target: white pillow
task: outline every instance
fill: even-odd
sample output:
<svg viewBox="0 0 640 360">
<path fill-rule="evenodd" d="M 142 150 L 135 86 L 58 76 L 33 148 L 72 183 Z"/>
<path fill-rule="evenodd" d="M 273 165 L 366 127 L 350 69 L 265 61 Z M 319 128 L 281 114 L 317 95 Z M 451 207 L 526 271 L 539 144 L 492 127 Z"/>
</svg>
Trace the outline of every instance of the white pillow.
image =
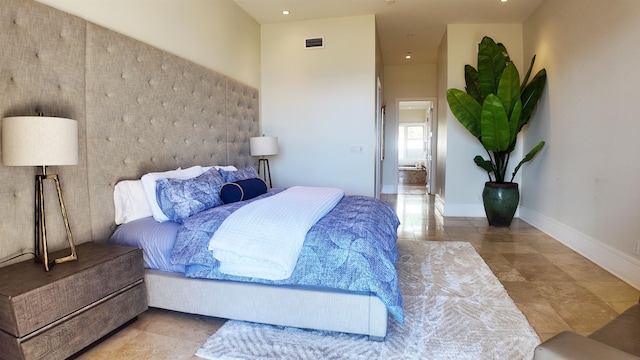
<svg viewBox="0 0 640 360">
<path fill-rule="evenodd" d="M 181 169 L 163 172 L 150 173 L 143 175 L 141 179 L 145 194 L 153 216 L 156 221 L 160 222 L 169 221 L 168 217 L 163 212 L 158 205 L 156 197 L 156 180 L 159 179 L 165 178 L 188 179 L 196 177 L 202 174 L 203 170 L 201 166 L 194 166 L 186 169 Z"/>
<path fill-rule="evenodd" d="M 219 170 L 221 169 L 227 171 L 237 171 L 237 168 L 234 166 L 230 165 L 228 166 L 213 166 L 203 167 L 203 172 L 205 172 L 211 169 L 212 168 L 216 168 L 214 169 Z"/>
<path fill-rule="evenodd" d="M 141 180 L 126 180 L 118 182 L 115 186 L 114 191 L 115 219 L 115 223 L 118 225 L 123 224 L 138 219 L 152 216 L 152 211 L 147 200 Z"/>
</svg>

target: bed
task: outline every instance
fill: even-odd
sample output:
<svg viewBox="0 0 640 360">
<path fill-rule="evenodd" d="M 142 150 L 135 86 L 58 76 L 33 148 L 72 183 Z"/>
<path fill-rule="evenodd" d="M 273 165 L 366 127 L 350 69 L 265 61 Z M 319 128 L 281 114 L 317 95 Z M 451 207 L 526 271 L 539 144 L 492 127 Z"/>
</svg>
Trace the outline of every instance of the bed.
<svg viewBox="0 0 640 360">
<path fill-rule="evenodd" d="M 143 175 L 199 165 L 233 164 L 239 167 L 257 166 L 258 159 L 250 155 L 249 138 L 261 135 L 259 89 L 227 75 L 199 65 L 96 24 L 33 1 L 9 1 L 2 9 L 4 27 L 18 39 L 7 44 L 10 53 L 25 61 L 7 62 L 8 73 L 19 74 L 4 81 L 8 91 L 3 103 L 8 116 L 43 113 L 76 119 L 78 123 L 79 165 L 59 168 L 74 237 L 78 244 L 88 241 L 105 242 L 122 227 L 113 222 L 119 210 L 114 207 L 114 188 L 119 184 L 136 185 Z M 179 273 L 148 268 L 145 278 L 150 306 L 191 313 L 285 325 L 351 332 L 382 338 L 386 332 L 388 314 L 386 306 L 378 297 L 366 292 L 341 291 L 306 287 L 191 278 Z M 7 193 L 16 196 L 24 195 L 24 174 L 2 173 Z M 28 219 L 33 210 L 23 201 L 17 201 L 14 206 L 4 207 L 5 218 Z M 47 229 L 52 239 L 65 237 L 65 229 L 54 222 Z M 4 226 L 6 238 L 21 238 L 23 226 Z M 156 230 L 165 233 L 176 230 L 175 226 L 167 222 L 157 226 Z M 49 56 L 32 56 L 44 48 Z"/>
<path fill-rule="evenodd" d="M 402 303 L 394 264 L 397 259 L 396 232 L 399 221 L 391 208 L 379 200 L 362 196 L 345 196 L 340 189 L 296 187 L 269 190 L 251 167 L 245 169 L 192 167 L 187 169 L 144 175 L 140 181 L 127 181 L 117 184 L 114 197 L 118 227 L 109 241 L 116 244 L 141 247 L 144 253 L 149 306 L 190 313 L 278 325 L 361 334 L 379 342 L 385 338 L 388 320 L 403 322 Z M 257 247 L 253 256 L 258 258 L 255 270 L 249 271 L 253 264 L 243 257 L 234 268 L 219 260 L 221 249 L 251 247 L 259 238 L 265 238 L 266 247 Z M 278 256 L 282 251 L 273 251 L 278 257 L 267 266 L 263 265 L 272 249 L 285 249 L 299 237 L 301 247 L 295 256 L 287 254 L 284 261 Z M 201 200 L 212 198 L 202 192 L 210 188 L 214 194 L 226 195 L 225 202 Z M 160 190 L 163 185 L 180 193 L 166 196 Z M 276 218 L 264 214 L 289 214 L 283 224 Z M 216 238 L 232 240 L 211 250 Z M 158 201 L 149 203 L 149 209 L 145 208 L 145 200 L 155 195 Z M 267 230 L 274 224 L 286 230 Z M 219 172 L 233 177 L 219 179 Z M 237 228 L 230 225 L 235 219 Z M 156 184 L 158 193 L 152 192 Z"/>
</svg>

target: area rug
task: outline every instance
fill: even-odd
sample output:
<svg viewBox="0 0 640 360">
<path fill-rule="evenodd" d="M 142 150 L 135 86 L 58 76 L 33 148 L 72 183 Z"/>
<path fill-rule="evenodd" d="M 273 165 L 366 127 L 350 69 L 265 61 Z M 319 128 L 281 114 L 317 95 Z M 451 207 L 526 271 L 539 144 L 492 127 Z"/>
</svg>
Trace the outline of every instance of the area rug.
<svg viewBox="0 0 640 360">
<path fill-rule="evenodd" d="M 199 357 L 210 359 L 480 359 L 531 359 L 535 347 L 540 341 L 537 335 L 498 280 L 475 250 L 471 244 L 463 242 L 426 242 L 398 241 L 400 258 L 397 265 L 406 320 L 402 325 L 390 317 L 387 335 L 384 342 L 369 341 L 367 336 L 273 326 L 237 321 L 228 321 L 195 353 Z"/>
</svg>

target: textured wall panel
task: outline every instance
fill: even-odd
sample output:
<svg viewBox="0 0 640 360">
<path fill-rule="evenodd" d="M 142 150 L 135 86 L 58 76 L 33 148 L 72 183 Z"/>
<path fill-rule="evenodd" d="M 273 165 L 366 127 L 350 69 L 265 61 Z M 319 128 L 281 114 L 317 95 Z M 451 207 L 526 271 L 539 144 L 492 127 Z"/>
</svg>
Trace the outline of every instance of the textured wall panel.
<svg viewBox="0 0 640 360">
<path fill-rule="evenodd" d="M 253 166 L 257 168 L 257 159 L 250 157 L 250 149 L 248 145 L 250 137 L 259 136 L 259 114 L 258 89 L 251 88 L 234 80 L 228 79 L 226 89 L 226 110 L 228 163 L 241 167 Z"/>
<path fill-rule="evenodd" d="M 243 166 L 253 164 L 254 159 L 249 156 L 249 137 L 258 134 L 257 91 L 210 70 L 110 30 L 88 23 L 87 28 L 87 65 L 86 80 L 87 92 L 89 179 L 94 237 L 105 238 L 114 230 L 113 188 L 118 180 L 135 179 L 150 171 L 161 171 L 196 165 L 232 165 Z"/>
<path fill-rule="evenodd" d="M 119 180 L 140 178 L 145 172 L 166 170 L 195 165 L 216 165 L 257 166 L 257 160 L 249 155 L 249 137 L 259 135 L 258 91 L 225 76 L 115 32 L 31 0 L 0 0 L 0 45 L 2 49 L 0 69 L 0 110 L 3 116 L 32 115 L 42 112 L 48 116 L 69 117 L 79 121 L 79 165 L 49 169 L 60 175 L 71 226 L 76 244 L 91 240 L 104 242 L 114 229 L 113 187 Z M 34 168 L 0 167 L 0 200 L 4 204 L 0 209 L 0 260 L 33 246 Z M 65 238 L 56 197 L 47 196 L 47 213 L 48 236 L 53 249 L 66 247 Z M 53 196 L 53 186 L 45 190 Z"/>
<path fill-rule="evenodd" d="M 0 117 L 43 114 L 49 116 L 67 117 L 79 121 L 79 164 L 75 166 L 50 167 L 48 172 L 59 174 L 66 207 L 73 235 L 77 243 L 88 241 L 91 237 L 86 165 L 84 73 L 86 21 L 33 1 L 19 0 L 2 0 L 0 10 Z M 0 218 L 4 220 L 0 225 L 0 259 L 19 253 L 23 249 L 33 249 L 34 226 L 34 185 L 35 167 L 0 167 Z M 68 246 L 57 198 L 53 184 L 47 184 L 45 189 L 47 212 L 47 235 L 50 248 L 57 249 Z"/>
</svg>

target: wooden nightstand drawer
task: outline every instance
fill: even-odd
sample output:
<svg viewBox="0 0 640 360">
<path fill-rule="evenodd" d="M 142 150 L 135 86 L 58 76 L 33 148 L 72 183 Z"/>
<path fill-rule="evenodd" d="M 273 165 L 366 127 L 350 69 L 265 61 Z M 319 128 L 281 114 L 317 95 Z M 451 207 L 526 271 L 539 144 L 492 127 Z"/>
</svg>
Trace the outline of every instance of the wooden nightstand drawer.
<svg viewBox="0 0 640 360">
<path fill-rule="evenodd" d="M 138 315 L 147 309 L 146 289 L 142 280 L 135 285 L 112 295 L 87 308 L 62 319 L 24 338 L 15 338 L 0 332 L 0 342 L 3 352 L 6 351 L 5 355 L 0 355 L 0 358 L 13 359 L 65 359 L 94 342 Z"/>
<path fill-rule="evenodd" d="M 41 264 L 36 264 L 31 260 L 8 266 L 0 269 L 0 348 L 11 347 L 20 352 L 19 358 L 33 358 L 62 359 L 71 355 L 147 309 L 146 291 L 143 280 L 144 274 L 142 251 L 135 248 L 95 243 L 85 243 L 77 246 L 78 261 L 57 264 L 48 272 L 44 272 Z M 0 353 L 0 360 L 5 357 Z M 67 254 L 63 250 L 60 255 Z"/>
</svg>

